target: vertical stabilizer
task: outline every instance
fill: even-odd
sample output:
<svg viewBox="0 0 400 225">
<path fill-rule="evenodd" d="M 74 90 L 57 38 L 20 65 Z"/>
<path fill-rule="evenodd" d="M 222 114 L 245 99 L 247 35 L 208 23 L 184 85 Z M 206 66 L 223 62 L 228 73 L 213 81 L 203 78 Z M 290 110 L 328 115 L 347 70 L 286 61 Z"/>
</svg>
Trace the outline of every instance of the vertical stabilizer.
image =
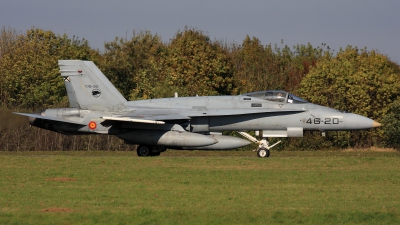
<svg viewBox="0 0 400 225">
<path fill-rule="evenodd" d="M 58 63 L 60 68 L 61 76 L 63 77 L 71 107 L 83 109 L 96 110 L 116 111 L 116 110 L 124 108 L 124 104 L 126 100 L 92 61 L 72 60 L 59 60 Z"/>
</svg>

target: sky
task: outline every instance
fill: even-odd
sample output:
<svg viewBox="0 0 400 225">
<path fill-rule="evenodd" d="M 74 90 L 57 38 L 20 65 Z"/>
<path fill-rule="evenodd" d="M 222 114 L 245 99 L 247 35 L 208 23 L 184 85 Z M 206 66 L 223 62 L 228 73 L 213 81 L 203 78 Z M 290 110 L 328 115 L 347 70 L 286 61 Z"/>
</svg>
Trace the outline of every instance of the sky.
<svg viewBox="0 0 400 225">
<path fill-rule="evenodd" d="M 164 42 L 169 42 L 179 30 L 183 30 L 186 26 L 204 31 L 212 40 L 223 40 L 229 43 L 241 44 L 246 35 L 258 38 L 263 45 L 271 44 L 286 45 L 290 46 L 309 43 L 316 47 L 324 43 L 336 52 L 340 49 L 350 45 L 369 50 L 376 50 L 380 53 L 386 55 L 394 62 L 400 63 L 400 1 L 396 0 L 337 0 L 333 1 L 325 0 L 277 0 L 273 1 L 265 0 L 204 0 L 200 1 L 182 0 L 67 0 L 0 0 L 0 26 L 10 27 L 22 32 L 34 27 L 52 31 L 57 34 L 66 34 L 70 37 L 75 36 L 88 40 L 92 48 L 104 50 L 104 42 L 112 41 L 117 37 L 131 38 L 134 31 L 148 31 L 161 36 Z"/>
</svg>

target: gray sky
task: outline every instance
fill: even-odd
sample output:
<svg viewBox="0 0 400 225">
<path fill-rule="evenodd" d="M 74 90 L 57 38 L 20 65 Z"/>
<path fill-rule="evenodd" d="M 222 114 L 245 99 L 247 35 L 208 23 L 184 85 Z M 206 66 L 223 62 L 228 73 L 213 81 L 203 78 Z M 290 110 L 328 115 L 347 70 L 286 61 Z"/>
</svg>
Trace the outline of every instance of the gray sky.
<svg viewBox="0 0 400 225">
<path fill-rule="evenodd" d="M 133 30 L 148 30 L 155 34 L 159 34 L 166 43 L 171 39 L 178 30 L 183 30 L 185 26 L 191 27 L 204 31 L 213 39 L 224 40 L 241 44 L 246 35 L 258 37 L 264 45 L 271 43 L 280 45 L 281 39 L 289 46 L 311 43 L 315 47 L 325 43 L 336 51 L 349 45 L 356 46 L 360 48 L 374 49 L 388 56 L 395 62 L 400 63 L 400 1 L 344 0 L 329 1 L 325 0 L 279 0 L 274 1 L 260 0 L 248 0 L 244 1 L 234 0 L 204 0 L 200 1 L 180 0 L 148 0 L 144 1 L 130 0 L 31 0 L 0 0 L 0 26 L 9 26 L 23 32 L 32 27 L 47 29 L 59 34 L 66 33 L 69 37 L 76 36 L 87 39 L 93 48 L 104 49 L 104 42 L 113 41 L 115 37 L 126 37 L 131 38 Z"/>
</svg>

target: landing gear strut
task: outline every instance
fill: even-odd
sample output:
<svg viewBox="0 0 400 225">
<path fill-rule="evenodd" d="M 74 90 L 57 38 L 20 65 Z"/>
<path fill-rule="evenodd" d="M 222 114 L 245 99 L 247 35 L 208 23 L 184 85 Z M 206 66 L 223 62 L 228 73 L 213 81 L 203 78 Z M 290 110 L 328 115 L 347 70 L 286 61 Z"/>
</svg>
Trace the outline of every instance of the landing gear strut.
<svg viewBox="0 0 400 225">
<path fill-rule="evenodd" d="M 282 141 L 279 141 L 276 143 L 270 146 L 268 141 L 266 137 L 263 137 L 260 141 L 255 138 L 249 134 L 245 132 L 238 131 L 238 133 L 255 143 L 259 144 L 258 148 L 255 150 L 252 151 L 257 151 L 257 155 L 261 158 L 268 157 L 270 156 L 270 149 L 272 148 L 281 142 Z"/>
</svg>

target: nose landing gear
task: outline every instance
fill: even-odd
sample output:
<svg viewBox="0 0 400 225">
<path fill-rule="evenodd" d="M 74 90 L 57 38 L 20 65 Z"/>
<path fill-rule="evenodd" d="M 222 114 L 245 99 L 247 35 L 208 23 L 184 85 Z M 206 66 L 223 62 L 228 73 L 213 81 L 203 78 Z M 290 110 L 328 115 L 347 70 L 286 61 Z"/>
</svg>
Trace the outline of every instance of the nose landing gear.
<svg viewBox="0 0 400 225">
<path fill-rule="evenodd" d="M 282 141 L 279 141 L 270 146 L 268 141 L 266 137 L 263 137 L 260 141 L 255 138 L 246 132 L 238 131 L 238 133 L 251 141 L 255 143 L 259 144 L 258 148 L 255 150 L 252 151 L 257 151 L 257 155 L 261 158 L 268 157 L 270 156 L 270 149 L 272 148 L 281 142 Z"/>
</svg>

